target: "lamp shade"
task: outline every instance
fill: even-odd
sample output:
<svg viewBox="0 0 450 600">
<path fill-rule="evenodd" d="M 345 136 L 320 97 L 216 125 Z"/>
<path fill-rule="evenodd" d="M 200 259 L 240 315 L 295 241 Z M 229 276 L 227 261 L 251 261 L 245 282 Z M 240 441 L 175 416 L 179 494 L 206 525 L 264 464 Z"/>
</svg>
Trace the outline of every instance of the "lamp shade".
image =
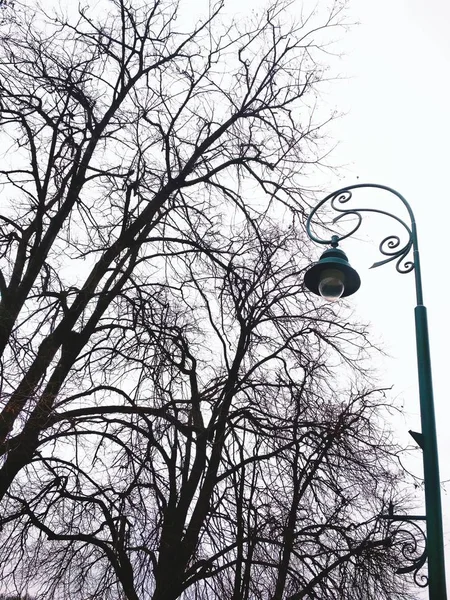
<svg viewBox="0 0 450 600">
<path fill-rule="evenodd" d="M 326 250 L 322 255 L 319 261 L 309 268 L 305 274 L 304 281 L 305 286 L 312 292 L 329 300 L 334 300 L 351 295 L 359 289 L 361 281 L 357 271 L 350 266 L 348 259 L 345 253 L 338 248 L 333 247 Z M 327 294 L 327 288 L 331 291 Z"/>
</svg>

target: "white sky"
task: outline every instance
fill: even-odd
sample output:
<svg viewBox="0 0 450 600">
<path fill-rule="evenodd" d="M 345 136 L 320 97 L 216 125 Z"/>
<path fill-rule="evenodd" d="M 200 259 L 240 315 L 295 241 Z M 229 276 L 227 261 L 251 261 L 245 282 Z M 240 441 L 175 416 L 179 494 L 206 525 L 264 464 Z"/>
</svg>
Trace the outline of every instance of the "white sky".
<svg viewBox="0 0 450 600">
<path fill-rule="evenodd" d="M 441 0 L 351 0 L 350 13 L 360 24 L 345 37 L 346 55 L 340 61 L 341 72 L 354 77 L 332 92 L 337 107 L 346 111 L 348 115 L 334 125 L 334 136 L 341 142 L 336 155 L 349 166 L 336 181 L 336 188 L 352 183 L 373 182 L 392 186 L 404 195 L 411 204 L 416 216 L 421 254 L 425 303 L 428 309 L 440 459 L 441 481 L 450 481 L 450 451 L 448 386 L 450 329 L 448 317 L 449 281 L 443 270 L 450 218 L 450 193 L 448 185 L 450 125 L 449 106 L 450 84 L 450 4 Z M 358 267 L 363 283 L 354 301 L 357 312 L 372 323 L 374 332 L 381 337 L 391 356 L 384 363 L 384 383 L 394 385 L 394 391 L 404 402 L 406 414 L 404 424 L 399 421 L 398 427 L 420 431 L 413 311 L 415 303 L 413 275 L 397 275 L 392 264 L 373 271 L 365 270 L 377 257 L 375 250 L 381 238 L 391 233 L 390 224 L 373 216 L 363 232 L 374 233 L 371 257 L 366 259 L 361 249 L 368 244 L 346 244 L 345 248 L 353 265 Z M 442 490 L 446 547 L 447 574 L 450 565 L 450 482 Z M 392 199 L 391 210 L 400 216 Z M 450 576 L 447 575 L 447 585 L 450 592 Z"/>
<path fill-rule="evenodd" d="M 333 163 L 347 165 L 337 173 L 330 190 L 355 183 L 370 182 L 388 185 L 402 193 L 411 204 L 417 220 L 421 253 L 425 303 L 428 309 L 435 390 L 435 399 L 440 455 L 441 479 L 450 481 L 450 436 L 446 428 L 450 415 L 447 386 L 448 360 L 447 341 L 450 337 L 450 328 L 447 317 L 450 286 L 441 266 L 447 245 L 447 229 L 450 224 L 450 193 L 447 187 L 448 159 L 447 142 L 450 138 L 449 97 L 450 83 L 450 38 L 448 31 L 450 20 L 450 3 L 446 0 L 349 0 L 348 21 L 360 23 L 342 35 L 342 42 L 335 48 L 344 54 L 334 67 L 347 79 L 332 85 L 325 99 L 338 110 L 348 114 L 335 123 L 330 133 L 340 144 L 333 156 Z M 380 258 L 377 247 L 382 238 L 394 232 L 390 222 L 368 217 L 363 232 L 372 243 L 348 242 L 344 247 L 362 279 L 362 288 L 352 301 L 362 320 L 371 322 L 375 339 L 379 338 L 390 355 L 382 365 L 384 386 L 393 385 L 393 395 L 404 405 L 405 417 L 396 420 L 395 426 L 403 443 L 412 443 L 407 430 L 421 431 L 420 425 L 414 326 L 414 275 L 397 275 L 393 263 L 370 272 L 367 267 Z M 446 536 L 447 567 L 450 568 L 450 482 L 442 495 Z M 229 16 L 266 3 L 256 0 L 227 0 L 225 12 Z M 190 20 L 203 13 L 208 0 L 190 0 L 187 4 Z M 421 452 L 417 450 L 417 460 L 409 464 L 417 475 L 421 475 Z M 332 0 L 303 0 L 309 6 L 327 7 Z M 385 208 L 401 216 L 402 207 L 392 200 Z M 419 493 L 417 513 L 422 512 L 423 493 Z M 302 4 L 302 0 L 297 0 L 290 8 L 295 12 Z M 417 598 L 428 596 L 418 591 Z"/>
<path fill-rule="evenodd" d="M 428 309 L 441 475 L 444 485 L 442 490 L 447 572 L 450 568 L 450 438 L 448 430 L 450 408 L 447 378 L 450 368 L 448 302 L 450 295 L 450 277 L 444 274 L 442 266 L 447 248 L 447 231 L 450 226 L 449 152 L 447 148 L 450 138 L 450 2 L 442 0 L 349 0 L 348 21 L 360 23 L 344 34 L 335 49 L 343 54 L 334 66 L 345 79 L 332 85 L 323 99 L 347 115 L 334 123 L 330 135 L 340 144 L 332 156 L 332 163 L 346 166 L 329 177 L 331 187 L 327 192 L 356 183 L 371 182 L 391 186 L 400 192 L 412 206 L 417 220 L 425 303 Z M 395 427 L 402 443 L 415 445 L 407 430 L 421 431 L 418 393 L 414 322 L 415 291 L 413 274 L 399 275 L 393 263 L 374 270 L 367 270 L 373 262 L 382 258 L 377 249 L 382 238 L 396 232 L 388 219 L 368 216 L 359 240 L 345 242 L 344 249 L 362 277 L 362 288 L 351 301 L 363 321 L 371 322 L 374 339 L 379 339 L 390 355 L 382 363 L 382 383 L 387 386 L 393 385 L 393 396 L 404 406 L 405 416 L 395 420 Z M 256 0 L 227 0 L 227 12 L 242 11 L 245 6 L 261 6 Z M 417 476 L 422 476 L 422 455 L 417 449 L 416 458 L 407 464 Z M 402 206 L 387 196 L 389 203 L 379 207 L 403 216 Z M 417 514 L 423 514 L 424 495 L 421 489 L 417 497 Z M 428 592 L 417 589 L 417 598 L 428 598 Z M 317 0 L 317 7 L 329 5 L 329 0 Z M 377 207 L 378 198 L 372 195 L 371 207 Z M 302 0 L 297 0 L 292 9 L 302 5 Z M 450 575 L 446 577 L 450 594 Z M 325 248 L 317 248 L 318 257 Z M 384 197 L 380 191 L 380 204 Z"/>
<path fill-rule="evenodd" d="M 331 137 L 340 144 L 333 154 L 331 162 L 345 167 L 329 177 L 331 187 L 327 193 L 346 185 L 367 182 L 389 185 L 399 191 L 411 204 L 417 220 L 425 303 L 428 310 L 441 475 L 443 507 L 448 591 L 450 595 L 450 435 L 448 429 L 450 410 L 447 376 L 450 370 L 448 344 L 450 337 L 449 312 L 450 278 L 444 274 L 443 269 L 450 219 L 449 153 L 450 135 L 450 2 L 443 0 L 348 0 L 348 20 L 358 24 L 345 33 L 335 49 L 343 54 L 334 66 L 344 79 L 332 85 L 324 98 L 330 105 L 347 114 L 333 124 Z M 344 249 L 362 277 L 362 287 L 351 301 L 363 321 L 371 323 L 375 341 L 379 339 L 389 355 L 381 364 L 382 384 L 393 387 L 393 395 L 404 408 L 405 416 L 395 420 L 395 427 L 402 443 L 415 445 L 407 430 L 421 431 L 420 421 L 414 325 L 415 290 L 413 274 L 399 275 L 393 263 L 374 270 L 367 270 L 373 262 L 382 258 L 377 249 L 382 238 L 396 232 L 388 219 L 367 216 L 358 241 L 345 241 Z M 245 6 L 261 6 L 256 0 L 227 0 L 227 12 L 242 11 Z M 402 206 L 387 196 L 388 203 L 377 206 L 378 198 L 372 195 L 371 206 L 389 210 L 402 217 Z M 416 475 L 422 476 L 422 455 L 418 449 L 415 458 L 407 463 Z M 418 493 L 416 514 L 423 513 L 423 490 Z M 417 589 L 417 598 L 428 598 L 428 592 Z M 329 5 L 329 0 L 317 0 L 317 7 Z M 301 6 L 303 0 L 298 0 L 292 7 Z M 325 248 L 317 248 L 318 257 Z M 384 197 L 380 191 L 380 204 Z"/>
<path fill-rule="evenodd" d="M 334 123 L 331 134 L 340 143 L 332 162 L 348 165 L 337 174 L 330 190 L 355 183 L 370 182 L 392 186 L 406 197 L 416 214 L 421 252 L 425 303 L 428 307 L 440 454 L 441 480 L 450 482 L 450 438 L 448 431 L 449 411 L 447 376 L 450 368 L 448 346 L 450 328 L 447 316 L 450 278 L 443 270 L 447 247 L 447 230 L 450 224 L 450 192 L 448 188 L 450 124 L 449 110 L 450 82 L 450 2 L 442 0 L 349 0 L 349 21 L 360 22 L 342 38 L 343 55 L 337 64 L 341 74 L 350 78 L 334 85 L 327 100 L 348 115 Z M 394 385 L 394 395 L 404 401 L 406 417 L 396 423 L 400 435 L 408 442 L 407 429 L 420 430 L 413 311 L 415 303 L 413 275 L 398 275 L 392 264 L 373 271 L 366 270 L 374 260 L 381 259 L 375 250 L 381 238 L 391 233 L 390 223 L 369 217 L 363 231 L 372 237 L 372 243 L 350 242 L 344 246 L 352 264 L 359 269 L 363 286 L 352 302 L 361 318 L 372 323 L 374 335 L 382 340 L 391 357 L 384 361 L 384 385 Z M 442 494 L 446 536 L 447 572 L 450 567 L 450 483 Z M 248 5 L 258 7 L 262 4 L 254 0 L 228 0 L 226 13 Z M 204 4 L 204 0 L 192 0 L 192 9 Z M 318 7 L 328 4 L 328 0 L 317 0 Z M 414 470 L 420 475 L 420 461 Z M 396 213 L 394 200 L 389 206 Z M 450 591 L 450 575 L 446 580 Z"/>
</svg>

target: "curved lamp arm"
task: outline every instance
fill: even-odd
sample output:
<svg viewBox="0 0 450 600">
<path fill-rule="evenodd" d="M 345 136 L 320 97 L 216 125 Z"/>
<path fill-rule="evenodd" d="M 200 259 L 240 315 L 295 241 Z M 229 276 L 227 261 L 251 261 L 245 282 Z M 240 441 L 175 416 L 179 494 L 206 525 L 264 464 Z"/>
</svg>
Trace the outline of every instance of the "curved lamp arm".
<svg viewBox="0 0 450 600">
<path fill-rule="evenodd" d="M 406 242 L 402 243 L 398 235 L 390 235 L 384 238 L 379 245 L 379 250 L 386 258 L 373 264 L 371 268 L 375 268 L 396 260 L 396 268 L 399 273 L 408 273 L 414 270 L 415 276 L 417 305 L 423 305 L 423 297 L 417 231 L 414 214 L 409 204 L 401 194 L 392 188 L 380 184 L 364 183 L 345 187 L 331 193 L 316 205 L 309 216 L 306 225 L 306 229 L 309 236 L 316 243 L 334 246 L 339 242 L 351 236 L 358 230 L 362 223 L 364 213 L 375 213 L 390 217 L 403 227 L 407 235 Z M 373 188 L 385 191 L 393 195 L 402 202 L 406 209 L 410 218 L 410 225 L 392 213 L 374 208 L 365 208 L 351 207 L 346 204 L 353 198 L 352 190 Z M 320 208 L 328 202 L 337 215 L 332 221 L 333 225 L 348 215 L 356 218 L 356 223 L 349 232 L 342 235 L 334 235 L 329 239 L 323 239 L 316 236 L 312 231 L 312 220 Z M 412 260 L 407 258 L 412 248 L 413 256 Z"/>
</svg>

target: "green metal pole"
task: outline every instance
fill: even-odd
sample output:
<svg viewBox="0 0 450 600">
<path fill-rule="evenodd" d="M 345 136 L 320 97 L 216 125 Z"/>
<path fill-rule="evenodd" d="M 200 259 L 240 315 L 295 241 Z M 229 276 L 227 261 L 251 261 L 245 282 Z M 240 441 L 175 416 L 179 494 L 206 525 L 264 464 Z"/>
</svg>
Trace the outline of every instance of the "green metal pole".
<svg viewBox="0 0 450 600">
<path fill-rule="evenodd" d="M 415 316 L 417 351 L 420 403 L 422 433 L 425 497 L 427 532 L 429 595 L 430 600 L 447 600 L 445 573 L 444 551 L 440 486 L 437 440 L 434 407 L 427 316 L 426 308 L 422 304 L 415 307 Z"/>
<path fill-rule="evenodd" d="M 442 515 L 438 454 L 430 353 L 427 314 L 423 301 L 423 296 L 420 259 L 416 224 L 412 211 L 410 211 L 412 223 L 412 237 L 414 256 L 416 293 L 415 322 L 417 353 L 420 407 L 422 433 L 421 440 L 423 455 L 425 498 L 427 533 L 429 600 L 447 600 Z"/>
</svg>

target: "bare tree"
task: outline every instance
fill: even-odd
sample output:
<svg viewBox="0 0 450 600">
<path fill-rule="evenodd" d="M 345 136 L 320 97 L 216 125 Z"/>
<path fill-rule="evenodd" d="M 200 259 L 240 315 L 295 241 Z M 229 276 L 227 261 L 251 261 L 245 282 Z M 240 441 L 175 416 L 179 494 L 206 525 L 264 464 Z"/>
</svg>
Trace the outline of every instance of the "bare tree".
<svg viewBox="0 0 450 600">
<path fill-rule="evenodd" d="M 172 2 L 142 3 L 110 0 L 94 7 L 80 7 L 72 17 L 15 7 L 15 19 L 2 25 L 0 78 L 2 138 L 0 242 L 1 453 L 0 484 L 3 531 L 1 552 L 3 585 L 39 591 L 41 597 L 114 598 L 168 600 L 179 598 L 282 599 L 319 598 L 406 598 L 403 580 L 394 576 L 398 548 L 379 516 L 395 492 L 399 475 L 393 466 L 396 449 L 382 425 L 383 391 L 371 390 L 363 369 L 367 332 L 328 306 L 317 305 L 302 287 L 302 271 L 308 258 L 303 231 L 304 212 L 308 209 L 307 176 L 321 160 L 320 130 L 325 121 L 315 109 L 319 84 L 326 78 L 319 56 L 343 10 L 337 2 L 326 15 L 308 14 L 293 25 L 283 2 L 260 11 L 247 24 L 221 22 L 221 2 L 210 9 L 209 16 L 186 31 L 182 10 Z"/>
</svg>

